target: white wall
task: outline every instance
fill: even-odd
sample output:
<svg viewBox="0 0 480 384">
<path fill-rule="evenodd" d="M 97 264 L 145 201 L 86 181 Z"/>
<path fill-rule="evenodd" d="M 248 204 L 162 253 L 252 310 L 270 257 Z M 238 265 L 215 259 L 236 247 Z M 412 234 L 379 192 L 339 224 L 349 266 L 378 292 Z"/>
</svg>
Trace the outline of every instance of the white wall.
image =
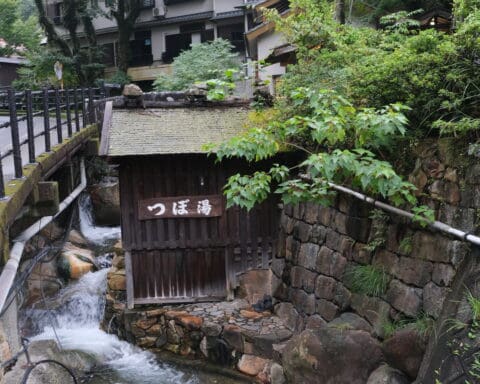
<svg viewBox="0 0 480 384">
<path fill-rule="evenodd" d="M 233 7 L 244 5 L 244 1 L 242 0 L 213 0 L 214 2 L 214 9 L 215 13 L 220 13 L 232 11 L 236 10 L 238 10 Z"/>
<path fill-rule="evenodd" d="M 263 60 L 267 58 L 271 53 L 273 49 L 286 43 L 286 41 L 283 35 L 277 32 L 272 31 L 264 34 L 259 37 L 257 41 L 258 51 L 258 60 Z M 285 74 L 285 67 L 283 67 L 278 63 L 272 65 L 261 68 L 259 72 L 259 78 L 263 81 L 268 81 L 271 83 L 269 85 L 271 93 L 274 93 L 274 86 L 272 78 L 275 76 L 280 76 Z"/>
</svg>

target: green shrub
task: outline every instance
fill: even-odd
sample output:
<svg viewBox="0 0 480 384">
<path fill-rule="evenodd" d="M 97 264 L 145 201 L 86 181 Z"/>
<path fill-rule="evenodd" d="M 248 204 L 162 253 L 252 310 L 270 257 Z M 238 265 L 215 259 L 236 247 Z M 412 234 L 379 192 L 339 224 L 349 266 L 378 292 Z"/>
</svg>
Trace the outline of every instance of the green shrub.
<svg viewBox="0 0 480 384">
<path fill-rule="evenodd" d="M 225 72 L 230 69 L 240 70 L 240 62 L 236 53 L 232 52 L 233 47 L 227 40 L 221 39 L 213 40 L 215 41 L 192 45 L 191 49 L 182 52 L 173 62 L 173 75 L 168 75 L 162 74 L 154 81 L 154 86 L 157 91 L 167 91 L 184 90 L 197 82 L 201 82 L 214 79 L 225 80 Z"/>
</svg>

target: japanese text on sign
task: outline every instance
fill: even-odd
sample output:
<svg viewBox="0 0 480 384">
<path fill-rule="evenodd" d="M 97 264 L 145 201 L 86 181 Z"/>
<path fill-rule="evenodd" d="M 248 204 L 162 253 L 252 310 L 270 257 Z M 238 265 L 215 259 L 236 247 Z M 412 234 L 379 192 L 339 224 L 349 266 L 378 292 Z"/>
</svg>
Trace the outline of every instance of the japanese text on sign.
<svg viewBox="0 0 480 384">
<path fill-rule="evenodd" d="M 178 197 L 169 197 L 153 199 L 143 200 L 139 202 L 139 219 L 144 220 L 164 218 L 194 218 L 217 217 L 222 215 L 223 209 L 223 198 L 219 195 L 212 195 L 210 196 Z"/>
</svg>

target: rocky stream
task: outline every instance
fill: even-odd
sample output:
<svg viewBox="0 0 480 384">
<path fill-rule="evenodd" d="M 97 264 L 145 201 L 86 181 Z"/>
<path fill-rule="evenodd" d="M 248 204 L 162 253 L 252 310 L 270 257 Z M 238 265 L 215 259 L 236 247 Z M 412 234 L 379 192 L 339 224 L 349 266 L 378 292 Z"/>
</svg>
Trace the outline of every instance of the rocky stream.
<svg viewBox="0 0 480 384">
<path fill-rule="evenodd" d="M 77 280 L 73 280 L 53 296 L 47 297 L 29 306 L 22 311 L 20 320 L 22 331 L 28 336 L 30 357 L 34 362 L 44 359 L 54 359 L 72 369 L 81 383 L 104 384 L 133 384 L 141 383 L 170 384 L 237 383 L 245 381 L 205 372 L 196 366 L 180 366 L 165 362 L 153 353 L 145 351 L 102 330 L 100 326 L 104 316 L 107 281 L 107 274 L 111 264 L 111 254 L 105 251 L 120 238 L 120 229 L 112 227 L 96 227 L 93 223 L 91 212 L 91 204 L 88 198 L 84 197 L 80 200 L 79 211 L 79 225 L 82 236 L 86 239 L 90 249 L 96 252 L 95 263 L 97 270 L 88 272 Z M 28 379 L 28 383 L 49 384 L 73 382 L 65 370 L 50 364 L 44 364 L 34 369 Z M 26 360 L 23 356 L 14 368 L 5 377 L 7 383 L 14 384 L 22 382 Z"/>
</svg>

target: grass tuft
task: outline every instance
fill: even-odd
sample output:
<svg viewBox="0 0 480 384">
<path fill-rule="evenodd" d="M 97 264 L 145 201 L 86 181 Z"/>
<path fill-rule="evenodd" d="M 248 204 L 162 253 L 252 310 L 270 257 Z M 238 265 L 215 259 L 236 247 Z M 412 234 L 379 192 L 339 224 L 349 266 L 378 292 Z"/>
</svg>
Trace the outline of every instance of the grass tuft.
<svg viewBox="0 0 480 384">
<path fill-rule="evenodd" d="M 390 278 L 383 268 L 371 265 L 360 265 L 358 266 L 354 266 L 348 269 L 345 276 L 351 290 L 356 293 L 365 294 L 369 296 L 381 296 L 386 292 Z"/>
</svg>

